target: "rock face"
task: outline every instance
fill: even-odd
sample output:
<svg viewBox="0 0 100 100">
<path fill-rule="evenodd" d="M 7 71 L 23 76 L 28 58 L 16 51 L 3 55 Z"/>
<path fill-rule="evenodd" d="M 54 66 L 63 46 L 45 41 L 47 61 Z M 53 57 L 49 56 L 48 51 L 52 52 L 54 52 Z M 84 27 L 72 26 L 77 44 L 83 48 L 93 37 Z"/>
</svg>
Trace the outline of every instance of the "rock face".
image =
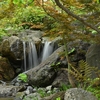
<svg viewBox="0 0 100 100">
<path fill-rule="evenodd" d="M 14 74 L 14 70 L 10 64 L 7 58 L 5 58 L 0 56 L 0 80 L 8 81 L 12 79 L 13 77 L 14 79 L 15 72 Z"/>
<path fill-rule="evenodd" d="M 59 70 L 57 73 L 57 75 L 52 84 L 52 86 L 57 87 L 62 87 L 64 85 L 68 85 L 69 84 L 68 75 L 67 71 L 63 70 Z"/>
<path fill-rule="evenodd" d="M 13 85 L 6 86 L 2 86 L 0 83 L 0 97 L 10 97 L 11 95 L 11 97 L 15 96 L 18 91 L 24 87 L 20 86 L 11 86 Z M 13 100 L 15 99 L 11 99 L 9 100 Z M 2 100 L 1 98 L 0 100 Z M 7 98 L 6 100 L 8 100 Z M 4 98 L 4 100 L 5 100 L 5 99 Z"/>
<path fill-rule="evenodd" d="M 97 100 L 97 98 L 91 94 L 91 93 L 84 90 L 80 88 L 74 88 L 67 90 L 64 97 L 64 100 Z"/>
<path fill-rule="evenodd" d="M 69 49 L 69 53 L 72 49 L 73 51 L 73 48 L 75 48 L 74 52 L 73 52 L 70 54 L 69 55 L 70 60 L 73 65 L 74 63 L 74 67 L 76 64 L 76 68 L 78 66 L 78 62 L 81 60 L 86 60 L 86 59 L 85 55 L 88 49 L 88 47 L 91 45 L 89 43 L 79 40 L 75 40 L 77 41 L 70 42 L 68 45 Z"/>
<path fill-rule="evenodd" d="M 99 71 L 100 69 L 100 45 L 98 44 L 94 44 L 90 46 L 86 54 L 86 60 L 88 64 L 92 67 L 92 66 L 97 67 L 98 67 Z M 93 71 L 92 78 L 95 78 L 96 77 L 96 73 L 94 72 Z"/>
<path fill-rule="evenodd" d="M 37 71 L 35 69 L 32 73 L 32 76 L 30 80 L 30 83 L 32 83 L 32 85 L 38 86 L 42 86 L 42 87 L 50 85 L 52 83 L 56 76 L 56 73 L 54 69 L 49 66 L 44 66 L 44 67 Z"/>
<path fill-rule="evenodd" d="M 60 48 L 56 50 L 52 55 L 51 53 L 51 57 L 50 55 L 48 59 L 44 61 L 36 67 L 33 68 L 25 72 L 28 76 L 29 83 L 36 86 L 47 86 L 51 84 L 52 84 L 52 83 L 55 78 L 57 73 L 55 69 L 56 68 L 51 67 L 51 64 L 56 62 L 59 57 L 59 52 L 63 51 L 63 47 L 60 47 Z"/>
<path fill-rule="evenodd" d="M 2 50 L 2 56 L 7 57 L 9 60 L 14 61 L 18 61 L 22 59 L 22 55 L 23 49 L 22 40 L 21 42 L 17 36 L 13 36 L 9 37 L 9 38 L 4 40 L 2 43 L 2 48 L 1 46 Z"/>
</svg>

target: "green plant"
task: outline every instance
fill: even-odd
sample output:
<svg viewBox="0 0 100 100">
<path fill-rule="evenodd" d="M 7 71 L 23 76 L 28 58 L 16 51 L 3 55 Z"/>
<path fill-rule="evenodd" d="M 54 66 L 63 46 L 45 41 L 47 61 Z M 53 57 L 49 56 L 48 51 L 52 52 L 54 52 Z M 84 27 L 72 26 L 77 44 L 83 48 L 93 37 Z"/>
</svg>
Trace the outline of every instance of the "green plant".
<svg viewBox="0 0 100 100">
<path fill-rule="evenodd" d="M 44 90 L 40 89 L 36 91 L 40 94 L 41 97 L 45 97 L 47 94 Z"/>
<path fill-rule="evenodd" d="M 0 29 L 0 42 L 4 36 L 8 36 L 5 30 L 4 29 Z"/>
<path fill-rule="evenodd" d="M 65 91 L 71 87 L 70 85 L 62 84 L 60 88 L 60 91 Z"/>
<path fill-rule="evenodd" d="M 92 92 L 98 99 L 99 100 L 100 100 L 100 86 L 95 87 L 91 86 L 89 86 L 85 89 L 88 91 Z"/>
<path fill-rule="evenodd" d="M 56 100 L 61 100 L 61 98 L 59 97 L 57 97 Z"/>
<path fill-rule="evenodd" d="M 28 82 L 28 78 L 26 74 L 24 73 L 22 73 L 18 75 L 18 79 L 23 81 L 24 82 Z"/>
<path fill-rule="evenodd" d="M 29 28 L 31 28 L 29 27 L 33 25 L 31 24 L 35 25 L 33 24 L 42 24 L 43 23 L 43 19 L 46 15 L 44 11 L 39 7 L 35 6 L 31 7 L 33 6 L 28 6 L 25 8 L 18 8 L 15 13 L 14 15 L 16 16 L 12 18 L 14 19 L 11 20 L 13 20 L 16 25 L 17 23 L 17 27 L 19 24 L 20 28 L 22 26 L 24 29 Z"/>
</svg>

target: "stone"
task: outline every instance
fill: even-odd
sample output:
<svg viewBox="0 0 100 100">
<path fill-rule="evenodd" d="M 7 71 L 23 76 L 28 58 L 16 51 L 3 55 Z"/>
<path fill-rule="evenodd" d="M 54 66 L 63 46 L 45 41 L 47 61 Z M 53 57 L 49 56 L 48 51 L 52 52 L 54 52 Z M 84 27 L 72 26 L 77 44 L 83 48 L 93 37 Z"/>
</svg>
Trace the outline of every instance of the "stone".
<svg viewBox="0 0 100 100">
<path fill-rule="evenodd" d="M 23 52 L 22 54 L 23 50 L 23 45 L 21 40 L 16 36 L 12 36 L 7 39 L 4 39 L 2 43 L 1 49 L 2 51 L 2 56 L 6 57 L 10 60 L 12 61 L 16 61 L 16 62 L 20 60 L 22 60 L 22 56 Z"/>
<path fill-rule="evenodd" d="M 52 87 L 52 85 L 46 87 L 46 91 L 51 91 Z"/>
<path fill-rule="evenodd" d="M 8 81 L 11 80 L 15 77 L 15 73 L 13 68 L 9 62 L 7 58 L 3 57 L 0 56 L 0 80 Z"/>
<path fill-rule="evenodd" d="M 68 89 L 65 93 L 64 100 L 97 100 L 97 98 L 93 95 L 92 94 L 92 93 L 86 91 L 81 88 L 70 88 L 72 89 Z"/>
<path fill-rule="evenodd" d="M 8 85 L 10 86 L 6 85 L 4 86 L 0 85 L 0 97 L 11 97 L 15 96 L 17 92 L 23 88 L 22 86 L 18 86 Z M 1 100 L 1 99 L 0 98 L 0 100 Z"/>
<path fill-rule="evenodd" d="M 65 91 L 61 91 L 56 93 L 50 95 L 50 96 L 45 97 L 39 100 L 56 100 L 59 96 L 60 100 L 64 100 L 64 97 Z"/>
<path fill-rule="evenodd" d="M 63 51 L 63 47 L 60 47 L 59 49 L 54 52 L 54 53 L 49 56 L 49 58 L 44 61 L 36 67 L 33 68 L 23 73 L 26 73 L 28 75 L 28 79 L 30 84 L 35 86 L 39 86 L 46 87 L 46 86 L 51 85 L 56 76 L 57 72 L 56 72 L 55 68 L 51 67 L 51 64 L 56 62 L 59 56 L 60 56 L 59 53 L 59 52 Z"/>
<path fill-rule="evenodd" d="M 36 86 L 40 86 L 44 87 L 50 85 L 53 81 L 56 76 L 56 73 L 54 69 L 48 66 L 44 66 L 44 67 L 40 69 L 40 70 L 35 72 L 34 70 L 32 73 L 32 77 L 31 77 L 29 82 L 33 85 Z"/>
<path fill-rule="evenodd" d="M 59 70 L 57 73 L 57 77 L 55 79 L 52 84 L 52 86 L 57 87 L 62 87 L 62 85 L 69 85 L 68 74 L 66 70 Z"/>
<path fill-rule="evenodd" d="M 32 93 L 28 95 L 23 98 L 23 100 L 41 100 L 41 98 L 40 94 L 36 93 Z"/>
<path fill-rule="evenodd" d="M 97 67 L 99 71 L 100 69 L 100 45 L 98 44 L 95 44 L 91 45 L 88 49 L 88 50 L 86 54 L 86 62 L 92 67 Z M 93 70 L 91 78 L 96 78 L 97 76 L 95 72 Z"/>
</svg>

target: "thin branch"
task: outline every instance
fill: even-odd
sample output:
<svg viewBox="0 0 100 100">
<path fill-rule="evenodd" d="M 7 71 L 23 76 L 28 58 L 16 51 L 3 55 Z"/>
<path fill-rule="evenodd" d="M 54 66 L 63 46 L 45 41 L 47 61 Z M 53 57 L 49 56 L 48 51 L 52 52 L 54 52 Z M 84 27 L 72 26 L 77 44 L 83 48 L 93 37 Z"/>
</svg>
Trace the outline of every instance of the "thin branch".
<svg viewBox="0 0 100 100">
<path fill-rule="evenodd" d="M 100 30 L 94 26 L 89 23 L 88 23 L 83 19 L 76 15 L 67 8 L 66 8 L 61 4 L 59 0 L 55 0 L 57 6 L 61 8 L 63 10 L 69 15 L 73 17 L 81 22 L 85 25 L 91 28 L 99 33 L 100 33 Z"/>
</svg>

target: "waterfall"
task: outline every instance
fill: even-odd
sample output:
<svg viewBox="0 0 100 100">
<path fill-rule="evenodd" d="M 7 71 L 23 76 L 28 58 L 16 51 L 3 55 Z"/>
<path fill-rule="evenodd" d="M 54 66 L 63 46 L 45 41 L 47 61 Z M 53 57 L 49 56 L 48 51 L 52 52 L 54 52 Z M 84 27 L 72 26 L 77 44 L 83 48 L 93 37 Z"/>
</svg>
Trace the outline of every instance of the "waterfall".
<svg viewBox="0 0 100 100">
<path fill-rule="evenodd" d="M 30 69 L 33 67 L 33 62 L 31 61 L 33 61 L 32 48 L 31 42 L 28 42 L 28 51 L 29 49 L 28 54 L 28 66 L 27 64 L 29 70 Z"/>
<path fill-rule="evenodd" d="M 46 60 L 49 56 L 49 54 L 50 56 L 53 51 L 53 47 L 55 45 L 51 42 L 48 42 L 46 41 L 44 45 L 44 47 L 42 57 L 42 61 Z"/>
<path fill-rule="evenodd" d="M 32 57 L 33 67 L 37 66 L 39 64 L 38 59 L 37 52 L 35 44 L 34 45 L 31 41 L 32 53 Z"/>
<path fill-rule="evenodd" d="M 24 71 L 25 71 L 32 68 L 36 66 L 40 63 L 45 60 L 52 54 L 54 47 L 54 43 L 46 41 L 44 44 L 43 48 L 42 49 L 44 50 L 41 50 L 42 54 L 42 58 L 40 53 L 38 49 L 38 52 L 35 45 L 33 42 L 26 42 L 28 43 L 24 42 L 23 43 L 23 57 L 24 55 L 23 59 L 24 57 L 23 63 L 23 67 Z M 40 55 L 37 55 L 38 54 Z"/>
<path fill-rule="evenodd" d="M 26 45 L 24 41 L 23 44 L 23 48 L 24 60 L 24 69 L 26 72 Z"/>
<path fill-rule="evenodd" d="M 29 42 L 27 43 L 27 47 L 26 47 L 26 43 L 24 41 L 23 43 L 23 52 L 24 60 L 23 67 L 24 71 L 25 71 L 34 67 L 38 65 L 39 63 L 38 64 L 38 59 L 36 47 L 34 43 L 33 42 Z M 26 51 L 26 48 L 29 48 L 28 49 L 28 51 Z M 27 54 L 25 53 L 28 52 Z"/>
</svg>

